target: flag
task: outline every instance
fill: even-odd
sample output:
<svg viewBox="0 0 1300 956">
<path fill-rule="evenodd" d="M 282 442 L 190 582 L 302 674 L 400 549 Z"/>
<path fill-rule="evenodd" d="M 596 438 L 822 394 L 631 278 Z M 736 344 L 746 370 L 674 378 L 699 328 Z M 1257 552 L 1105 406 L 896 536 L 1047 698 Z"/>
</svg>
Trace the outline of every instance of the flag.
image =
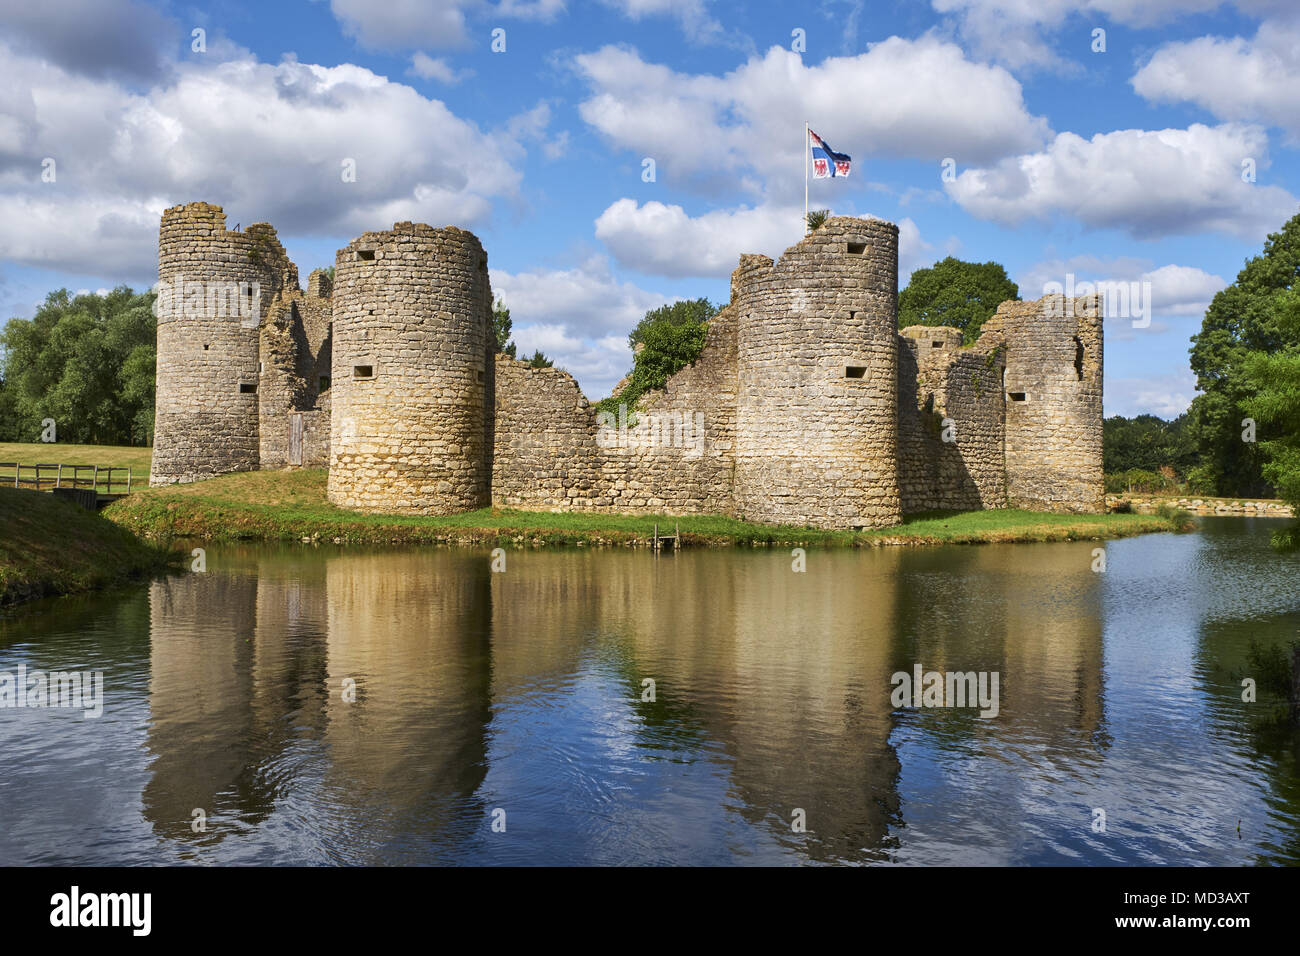
<svg viewBox="0 0 1300 956">
<path fill-rule="evenodd" d="M 850 175 L 851 156 L 836 152 L 820 137 L 809 129 L 811 152 L 813 167 L 813 178 L 819 179 Z"/>
</svg>

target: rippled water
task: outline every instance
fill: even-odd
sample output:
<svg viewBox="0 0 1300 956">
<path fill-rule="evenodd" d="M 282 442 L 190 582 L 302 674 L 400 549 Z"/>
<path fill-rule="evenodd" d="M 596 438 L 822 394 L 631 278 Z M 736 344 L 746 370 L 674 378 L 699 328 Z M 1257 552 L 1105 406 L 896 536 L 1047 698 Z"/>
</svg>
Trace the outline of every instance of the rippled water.
<svg viewBox="0 0 1300 956">
<path fill-rule="evenodd" d="M 1300 733 L 1264 720 L 1269 704 L 1240 702 L 1250 640 L 1279 644 L 1300 633 L 1300 559 L 1270 553 L 1266 519 L 1205 519 L 1197 535 L 1148 537 L 1107 543 L 1107 572 L 1092 572 L 1094 543 L 808 552 L 807 573 L 793 573 L 788 551 L 692 551 L 664 556 L 608 550 L 510 552 L 505 573 L 492 573 L 486 551 L 208 546 L 207 571 L 82 599 L 47 602 L 0 621 L 0 669 L 103 670 L 106 712 L 93 720 L 74 710 L 0 709 L 0 863 L 695 863 L 894 862 L 914 864 L 1300 863 Z M 924 669 L 999 673 L 999 716 L 983 720 L 974 709 L 909 709 L 891 705 L 892 673 Z M 1094 832 L 1094 807 L 1106 810 L 1106 832 Z M 806 833 L 791 829 L 796 808 L 806 816 Z M 207 832 L 193 830 L 194 810 L 206 814 Z"/>
</svg>

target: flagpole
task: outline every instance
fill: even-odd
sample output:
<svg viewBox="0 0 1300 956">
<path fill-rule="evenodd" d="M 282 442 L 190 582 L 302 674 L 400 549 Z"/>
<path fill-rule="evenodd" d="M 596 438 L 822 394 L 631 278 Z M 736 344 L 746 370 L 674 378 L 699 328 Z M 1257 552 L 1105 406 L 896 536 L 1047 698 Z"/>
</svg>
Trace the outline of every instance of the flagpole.
<svg viewBox="0 0 1300 956">
<path fill-rule="evenodd" d="M 808 231 L 808 178 L 809 150 L 808 123 L 805 121 L 805 135 L 803 145 L 803 152 L 805 160 L 805 214 L 804 219 L 805 235 Z"/>
</svg>

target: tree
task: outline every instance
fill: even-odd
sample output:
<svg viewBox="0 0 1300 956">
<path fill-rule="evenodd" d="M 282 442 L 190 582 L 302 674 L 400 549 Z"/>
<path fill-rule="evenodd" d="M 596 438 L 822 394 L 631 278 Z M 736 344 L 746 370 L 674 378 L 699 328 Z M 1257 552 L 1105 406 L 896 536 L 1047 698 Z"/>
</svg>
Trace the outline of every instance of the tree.
<svg viewBox="0 0 1300 956">
<path fill-rule="evenodd" d="M 147 444 L 153 427 L 156 322 L 152 310 L 154 295 L 150 292 L 138 294 L 123 285 L 106 295 L 72 295 L 65 289 L 50 293 L 31 319 L 11 319 L 0 334 L 0 347 L 4 353 L 4 391 L 18 440 L 36 441 L 44 418 L 53 418 L 60 441 L 107 444 Z"/>
<path fill-rule="evenodd" d="M 1145 414 L 1131 419 L 1120 416 L 1107 417 L 1103 423 L 1103 467 L 1106 474 L 1115 474 L 1138 469 L 1149 472 L 1158 472 L 1163 468 L 1172 468 L 1177 475 L 1185 477 L 1197 462 L 1196 450 L 1187 427 L 1187 416 L 1183 414 L 1170 422 L 1153 415 Z"/>
<path fill-rule="evenodd" d="M 516 358 L 516 344 L 510 341 L 512 326 L 509 309 L 505 307 L 503 300 L 498 296 L 493 309 L 493 325 L 497 346 L 497 351 L 507 355 L 511 358 Z"/>
<path fill-rule="evenodd" d="M 1253 356 L 1276 354 L 1300 346 L 1300 328 L 1287 320 L 1286 304 L 1300 270 L 1300 215 L 1293 216 L 1277 233 L 1269 234 L 1261 255 L 1249 258 L 1233 284 L 1217 293 L 1204 316 L 1200 333 L 1192 337 L 1191 366 L 1196 375 L 1199 392 L 1189 411 L 1191 429 L 1201 457 L 1199 475 L 1222 495 L 1266 496 L 1272 493 L 1263 469 L 1265 458 L 1259 445 L 1242 439 L 1244 410 L 1255 386 L 1245 368 Z"/>
<path fill-rule="evenodd" d="M 815 231 L 823 225 L 830 216 L 831 211 L 828 209 L 811 210 L 806 215 L 807 228 L 809 232 Z"/>
<path fill-rule="evenodd" d="M 629 344 L 634 352 L 633 367 L 623 391 L 596 404 L 602 410 L 615 410 L 620 403 L 632 407 L 645 392 L 663 388 L 671 375 L 697 360 L 705 342 L 708 323 L 719 310 L 706 298 L 682 300 L 648 311 L 629 335 Z"/>
<path fill-rule="evenodd" d="M 526 360 L 529 366 L 535 368 L 546 368 L 553 367 L 553 361 L 545 356 L 540 350 L 535 350 L 534 355 Z M 512 343 L 511 348 L 515 348 Z"/>
<path fill-rule="evenodd" d="M 983 323 L 994 314 L 1001 302 L 1019 298 L 1017 285 L 1009 279 L 1003 266 L 995 262 L 977 263 L 968 262 L 949 256 L 931 267 L 916 270 L 898 299 L 898 321 L 900 329 L 913 325 L 946 326 L 960 329 L 963 333 L 963 344 L 970 345 L 978 339 Z"/>
<path fill-rule="evenodd" d="M 1296 516 L 1300 519 L 1300 288 L 1292 288 L 1275 300 L 1276 327 L 1281 334 L 1294 337 L 1295 345 L 1273 354 L 1259 353 L 1251 355 L 1242 365 L 1242 379 L 1250 393 L 1242 402 L 1243 410 L 1256 421 L 1262 464 L 1262 477 L 1271 483 L 1277 495 L 1291 505 Z M 1300 548 L 1300 522 L 1273 536 L 1278 548 L 1290 550 Z"/>
</svg>

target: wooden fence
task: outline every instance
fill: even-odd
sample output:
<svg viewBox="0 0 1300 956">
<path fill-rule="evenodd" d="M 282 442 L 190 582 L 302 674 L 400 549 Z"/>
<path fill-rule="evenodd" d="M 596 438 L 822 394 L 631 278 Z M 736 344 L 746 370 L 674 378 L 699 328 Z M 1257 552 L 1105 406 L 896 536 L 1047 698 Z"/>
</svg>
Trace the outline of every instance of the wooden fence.
<svg viewBox="0 0 1300 956">
<path fill-rule="evenodd" d="M 101 495 L 118 495 L 130 493 L 133 478 L 131 466 L 114 467 L 108 466 L 57 464 L 36 464 L 28 465 L 15 462 L 0 462 L 0 485 L 38 490 L 52 490 L 56 488 L 68 488 L 94 490 Z"/>
</svg>

